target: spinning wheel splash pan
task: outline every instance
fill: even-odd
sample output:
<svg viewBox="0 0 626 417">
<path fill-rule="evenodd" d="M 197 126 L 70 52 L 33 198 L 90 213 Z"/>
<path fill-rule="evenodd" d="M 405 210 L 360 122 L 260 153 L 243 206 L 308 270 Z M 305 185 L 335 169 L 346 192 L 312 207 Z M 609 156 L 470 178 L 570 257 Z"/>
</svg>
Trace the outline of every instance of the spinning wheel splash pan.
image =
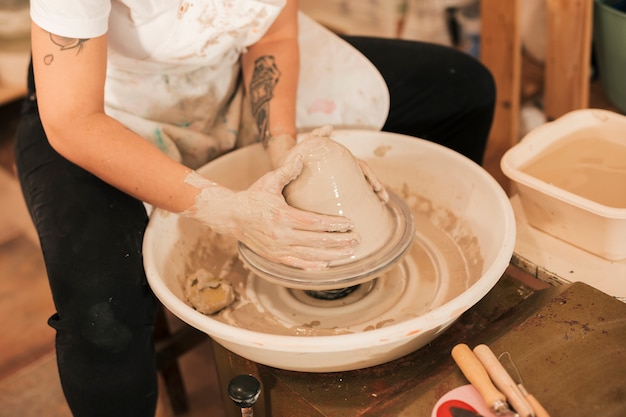
<svg viewBox="0 0 626 417">
<path fill-rule="evenodd" d="M 242 262 L 254 273 L 258 276 L 276 284 L 291 288 L 322 290 L 330 290 L 344 288 L 365 282 L 383 274 L 397 262 L 405 253 L 412 242 L 415 230 L 415 225 L 411 211 L 404 201 L 396 193 L 390 192 L 390 199 L 387 205 L 392 221 L 392 228 L 385 243 L 372 254 L 356 261 L 329 267 L 324 270 L 308 271 L 269 261 L 255 253 L 246 246 L 239 242 L 239 252 Z"/>
<path fill-rule="evenodd" d="M 302 290 L 279 286 L 246 271 L 238 257 L 236 241 L 222 245 L 222 240 L 207 243 L 210 233 L 195 222 L 161 210 L 153 211 L 144 239 L 144 262 L 148 280 L 155 294 L 168 309 L 186 323 L 206 333 L 227 349 L 254 362 L 283 369 L 305 372 L 330 372 L 364 368 L 385 363 L 417 350 L 441 334 L 462 314 L 482 298 L 497 283 L 509 264 L 515 243 L 515 220 L 507 195 L 493 178 L 482 168 L 463 156 L 437 144 L 411 137 L 383 132 L 360 130 L 336 130 L 332 138 L 343 144 L 358 158 L 365 160 L 383 183 L 408 203 L 416 217 L 416 235 L 406 253 L 383 277 L 364 284 L 348 298 L 360 296 L 361 300 L 349 306 L 328 307 L 323 310 L 308 298 L 302 298 Z M 209 316 L 196 311 L 185 300 L 183 286 L 185 278 L 200 267 L 205 267 L 206 259 L 195 255 L 201 246 L 207 248 L 211 272 L 217 275 L 223 270 L 232 271 L 225 278 L 238 275 L 242 284 L 234 284 L 241 298 L 260 299 L 258 306 L 247 304 L 251 314 L 243 314 L 253 323 L 230 322 L 223 315 Z M 222 156 L 201 168 L 199 172 L 233 189 L 245 189 L 270 168 L 260 145 L 253 145 Z M 259 325 L 254 321 L 269 313 L 291 323 L 312 324 L 309 319 L 316 318 L 324 328 L 339 327 L 341 332 L 280 333 Z M 396 314 L 395 304 L 402 304 L 413 309 L 406 315 L 387 320 L 385 315 Z M 392 306 L 378 315 L 365 317 L 366 306 Z M 448 260 L 450 256 L 464 269 L 461 279 Z M 374 298 L 374 293 L 388 284 L 394 284 Z M 345 319 L 336 321 L 345 312 Z"/>
</svg>

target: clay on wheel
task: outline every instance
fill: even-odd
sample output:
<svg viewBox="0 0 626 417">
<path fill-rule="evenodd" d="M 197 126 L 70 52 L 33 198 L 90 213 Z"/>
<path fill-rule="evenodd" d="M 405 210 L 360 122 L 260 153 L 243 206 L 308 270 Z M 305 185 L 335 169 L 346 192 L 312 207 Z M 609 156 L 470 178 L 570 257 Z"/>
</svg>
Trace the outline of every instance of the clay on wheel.
<svg viewBox="0 0 626 417">
<path fill-rule="evenodd" d="M 361 241 L 352 258 L 331 263 L 335 265 L 358 260 L 372 253 L 386 242 L 392 229 L 392 221 L 390 213 L 385 204 L 372 189 L 362 172 L 358 162 L 348 149 L 331 138 L 329 130 L 314 131 L 314 132 L 294 147 L 291 152 L 296 152 L 302 155 L 304 164 L 301 174 L 284 189 L 283 193 L 287 202 L 293 207 L 318 213 L 344 216 L 350 219 L 354 225 L 354 230 L 361 236 Z"/>
</svg>

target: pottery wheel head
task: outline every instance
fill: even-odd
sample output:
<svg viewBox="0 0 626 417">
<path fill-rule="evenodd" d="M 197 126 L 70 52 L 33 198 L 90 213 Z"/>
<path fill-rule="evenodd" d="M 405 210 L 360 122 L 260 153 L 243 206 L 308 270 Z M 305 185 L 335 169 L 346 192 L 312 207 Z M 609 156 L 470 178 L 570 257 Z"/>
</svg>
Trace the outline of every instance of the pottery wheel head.
<svg viewBox="0 0 626 417">
<path fill-rule="evenodd" d="M 385 272 L 395 265 L 404 255 L 412 243 L 415 233 L 415 224 L 412 212 L 404 200 L 391 191 L 389 201 L 385 206 L 391 220 L 389 237 L 378 250 L 368 256 L 346 263 L 331 266 L 322 270 L 306 270 L 270 261 L 257 254 L 241 242 L 238 243 L 239 256 L 245 267 L 258 276 L 273 283 L 290 288 L 321 291 L 342 289 L 372 280 Z"/>
</svg>

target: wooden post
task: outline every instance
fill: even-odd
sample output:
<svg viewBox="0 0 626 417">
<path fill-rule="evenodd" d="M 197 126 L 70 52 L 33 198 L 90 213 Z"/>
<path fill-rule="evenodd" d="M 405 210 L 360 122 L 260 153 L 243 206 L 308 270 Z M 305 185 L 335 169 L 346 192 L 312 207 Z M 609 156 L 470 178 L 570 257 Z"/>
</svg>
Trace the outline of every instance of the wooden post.
<svg viewBox="0 0 626 417">
<path fill-rule="evenodd" d="M 520 20 L 520 0 L 481 0 L 481 60 L 493 74 L 497 88 L 496 105 L 494 119 L 486 151 L 484 167 L 501 185 L 510 194 L 509 181 L 502 173 L 500 167 L 500 160 L 503 154 L 518 141 L 520 102 L 521 74 L 521 40 L 519 18 Z"/>
<path fill-rule="evenodd" d="M 590 63 L 592 36 L 592 22 L 593 0 L 547 0 L 547 34 L 544 99 L 545 113 L 548 120 L 553 120 L 570 111 L 588 107 L 589 99 Z"/>
</svg>

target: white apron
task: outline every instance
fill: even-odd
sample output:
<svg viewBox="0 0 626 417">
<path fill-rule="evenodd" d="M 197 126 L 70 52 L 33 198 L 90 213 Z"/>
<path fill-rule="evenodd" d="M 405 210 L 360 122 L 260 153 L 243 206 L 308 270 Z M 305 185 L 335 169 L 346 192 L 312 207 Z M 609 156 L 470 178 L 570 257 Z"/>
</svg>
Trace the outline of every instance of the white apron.
<svg viewBox="0 0 626 417">
<path fill-rule="evenodd" d="M 224 153 L 257 140 L 257 132 L 248 103 L 245 99 L 238 61 L 243 48 L 258 39 L 241 39 L 238 48 L 225 48 L 221 55 L 207 58 L 197 64 L 187 61 L 182 66 L 173 63 L 169 66 L 158 63 L 159 71 L 154 70 L 158 56 L 152 56 L 146 61 L 127 60 L 121 53 L 110 53 L 105 95 L 107 113 L 155 145 L 172 158 L 192 168 L 197 168 Z M 334 34 L 301 13 L 299 17 L 300 33 L 301 69 L 297 102 L 297 126 L 300 131 L 307 131 L 325 124 L 348 128 L 381 129 L 386 119 L 389 107 L 389 96 L 385 82 L 374 66 L 359 52 Z M 186 47 L 176 44 L 175 38 L 160 47 L 160 53 L 169 54 L 168 48 Z M 270 8 L 268 12 L 277 14 L 281 8 L 262 2 L 256 2 Z M 261 9 L 257 13 L 266 13 L 267 9 Z M 199 55 L 197 49 L 189 53 Z"/>
</svg>

